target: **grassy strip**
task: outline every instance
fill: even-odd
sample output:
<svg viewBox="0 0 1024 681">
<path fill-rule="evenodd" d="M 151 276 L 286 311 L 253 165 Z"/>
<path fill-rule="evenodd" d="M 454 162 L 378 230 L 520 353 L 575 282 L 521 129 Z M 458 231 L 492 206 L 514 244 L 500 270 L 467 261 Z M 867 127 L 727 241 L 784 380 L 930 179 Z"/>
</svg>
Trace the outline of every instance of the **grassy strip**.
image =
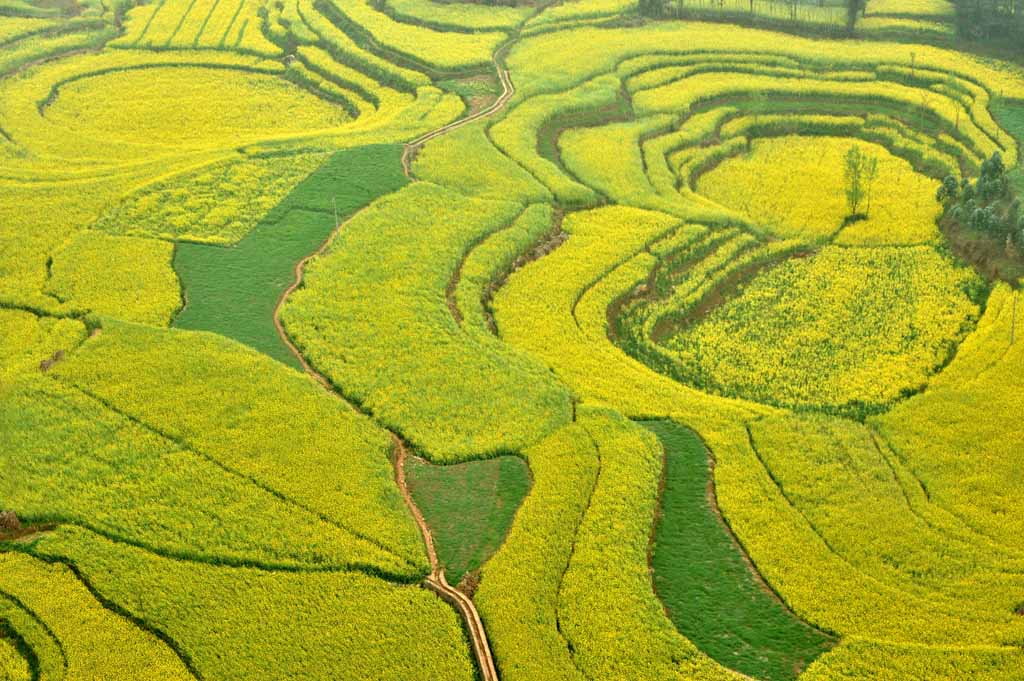
<svg viewBox="0 0 1024 681">
<path fill-rule="evenodd" d="M 295 264 L 316 249 L 335 229 L 333 201 L 337 202 L 338 219 L 343 219 L 378 196 L 396 189 L 408 182 L 401 171 L 400 157 L 402 148 L 396 145 L 372 145 L 338 152 L 319 169 L 302 182 L 245 237 L 233 248 L 180 242 L 175 250 L 174 265 L 185 291 L 186 305 L 174 322 L 175 327 L 211 331 L 233 338 L 291 366 L 299 367 L 298 362 L 281 340 L 273 323 L 274 310 L 282 293 L 292 281 Z"/>
<path fill-rule="evenodd" d="M 479 569 L 501 545 L 511 525 L 516 512 L 530 488 L 530 473 L 523 460 L 514 456 L 504 456 L 493 459 L 446 466 L 435 466 L 414 458 L 407 467 L 409 486 L 417 505 L 423 513 L 431 529 L 439 557 L 450 583 L 458 583 L 466 573 Z"/>
<path fill-rule="evenodd" d="M 652 557 L 655 586 L 677 628 L 709 656 L 726 666 L 766 681 L 793 679 L 813 660 L 831 647 L 832 638 L 802 622 L 770 593 L 743 556 L 742 550 L 716 512 L 706 448 L 694 432 L 672 421 L 643 421 L 643 425 L 660 439 L 666 454 L 665 485 L 661 501 L 661 513 L 656 529 Z"/>
<path fill-rule="evenodd" d="M 1010 100 L 998 98 L 992 102 L 991 109 L 993 116 L 1002 128 L 1015 138 L 1019 144 L 1024 144 L 1024 100 Z M 1018 167 L 1008 172 L 1008 177 L 1016 194 L 1024 197 L 1024 158 L 1019 158 Z"/>
</svg>

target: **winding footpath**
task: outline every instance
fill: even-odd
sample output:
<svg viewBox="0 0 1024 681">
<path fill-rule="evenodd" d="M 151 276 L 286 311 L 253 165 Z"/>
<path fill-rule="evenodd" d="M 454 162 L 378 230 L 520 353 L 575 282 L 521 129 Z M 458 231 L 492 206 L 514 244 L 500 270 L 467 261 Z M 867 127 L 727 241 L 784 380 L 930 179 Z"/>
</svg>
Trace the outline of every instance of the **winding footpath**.
<svg viewBox="0 0 1024 681">
<path fill-rule="evenodd" d="M 409 455 L 407 446 L 393 431 L 395 478 L 405 502 L 421 532 L 432 570 L 422 583 L 457 610 L 464 621 L 482 681 L 500 681 L 483 623 L 473 602 L 469 597 L 448 583 L 437 555 L 431 531 L 424 517 L 413 499 L 406 480 L 405 465 Z M 501 56 L 512 46 L 511 41 L 495 53 L 494 62 L 502 87 L 502 93 L 491 105 L 482 110 L 429 132 L 406 144 L 401 159 L 404 173 L 413 182 L 412 164 L 416 154 L 427 142 L 473 122 L 492 115 L 505 107 L 515 92 L 508 70 L 501 64 Z M 325 252 L 345 224 L 336 224 L 330 236 L 312 253 L 298 262 L 294 269 L 294 279 L 278 300 L 273 316 L 274 325 L 282 341 L 299 362 L 305 372 L 329 392 L 354 410 L 360 411 L 340 393 L 327 377 L 312 367 L 287 334 L 280 319 L 280 311 L 285 301 L 302 284 L 305 268 L 309 261 Z M 358 211 L 347 219 L 346 223 L 361 212 Z"/>
<path fill-rule="evenodd" d="M 502 88 L 502 92 L 496 100 L 489 106 L 480 111 L 433 130 L 406 144 L 401 159 L 405 175 L 413 181 L 412 166 L 416 153 L 429 141 L 481 119 L 488 117 L 504 108 L 515 93 L 515 89 L 507 69 L 502 64 L 502 60 L 515 41 L 506 44 L 496 52 L 493 60 Z"/>
</svg>

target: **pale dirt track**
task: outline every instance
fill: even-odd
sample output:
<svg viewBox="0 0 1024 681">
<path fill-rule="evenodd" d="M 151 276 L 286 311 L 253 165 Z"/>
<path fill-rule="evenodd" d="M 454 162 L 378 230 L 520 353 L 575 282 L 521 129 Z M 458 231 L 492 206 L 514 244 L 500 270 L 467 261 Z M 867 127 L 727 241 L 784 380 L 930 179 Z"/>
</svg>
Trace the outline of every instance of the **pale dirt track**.
<svg viewBox="0 0 1024 681">
<path fill-rule="evenodd" d="M 393 432 L 395 478 L 405 501 L 419 528 L 428 554 L 431 570 L 423 584 L 455 608 L 462 618 L 470 640 L 482 681 L 500 681 L 483 624 L 475 605 L 470 598 L 450 585 L 439 562 L 430 529 L 411 495 L 406 481 L 405 468 L 408 452 L 406 444 Z M 495 55 L 494 62 L 502 87 L 502 94 L 491 105 L 476 113 L 431 131 L 406 144 L 401 159 L 405 175 L 413 180 L 412 163 L 416 153 L 429 141 L 463 126 L 491 115 L 502 109 L 516 92 L 508 72 L 501 63 L 499 55 L 508 49 L 508 44 Z M 298 262 L 295 267 L 293 281 L 280 297 L 274 311 L 273 320 L 280 338 L 300 363 L 306 373 L 333 395 L 355 410 L 356 408 L 342 396 L 325 376 L 313 368 L 288 336 L 280 320 L 280 310 L 284 302 L 302 283 L 305 267 L 311 259 L 324 253 L 344 225 L 338 224 L 332 233 L 315 251 Z"/>
<path fill-rule="evenodd" d="M 412 497 L 405 475 L 405 463 L 408 457 L 408 450 L 404 443 L 396 434 L 392 433 L 395 478 L 405 501 L 422 535 L 431 567 L 430 575 L 423 582 L 426 587 L 433 591 L 457 610 L 463 619 L 483 681 L 500 681 L 482 621 L 471 599 L 448 583 L 438 558 L 429 526 Z M 274 323 L 280 337 L 308 374 L 326 390 L 354 410 L 358 411 L 355 406 L 343 398 L 325 376 L 312 367 L 287 335 L 280 320 L 280 309 L 285 300 L 301 283 L 305 267 L 310 259 L 323 253 L 339 231 L 335 231 L 315 252 L 304 258 L 295 265 L 295 281 L 282 293 L 274 312 Z"/>
<path fill-rule="evenodd" d="M 502 64 L 500 55 L 508 50 L 509 44 L 499 50 L 495 55 L 494 62 L 502 87 L 502 93 L 491 105 L 480 111 L 429 132 L 406 144 L 402 157 L 403 170 L 408 178 L 414 179 L 412 173 L 412 163 L 416 153 L 421 149 L 424 144 L 447 133 L 481 119 L 492 115 L 503 108 L 516 92 L 508 71 Z"/>
</svg>

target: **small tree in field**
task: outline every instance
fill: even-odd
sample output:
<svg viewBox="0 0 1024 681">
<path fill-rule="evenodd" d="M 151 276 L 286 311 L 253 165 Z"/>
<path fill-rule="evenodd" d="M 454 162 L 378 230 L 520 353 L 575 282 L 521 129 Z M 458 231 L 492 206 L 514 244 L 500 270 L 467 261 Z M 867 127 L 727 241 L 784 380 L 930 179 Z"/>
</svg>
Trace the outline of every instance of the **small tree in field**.
<svg viewBox="0 0 1024 681">
<path fill-rule="evenodd" d="M 870 214 L 873 194 L 873 188 L 878 176 L 878 160 L 877 156 L 867 155 L 865 157 L 866 161 L 863 169 L 864 181 L 866 185 L 867 199 L 867 206 L 865 212 L 866 216 Z"/>
<path fill-rule="evenodd" d="M 867 211 L 870 212 L 870 202 L 873 186 L 878 174 L 878 158 L 866 153 L 855 144 L 848 151 L 845 157 L 844 167 L 845 191 L 848 210 L 848 219 L 867 216 L 860 212 L 861 205 L 867 200 Z"/>
</svg>

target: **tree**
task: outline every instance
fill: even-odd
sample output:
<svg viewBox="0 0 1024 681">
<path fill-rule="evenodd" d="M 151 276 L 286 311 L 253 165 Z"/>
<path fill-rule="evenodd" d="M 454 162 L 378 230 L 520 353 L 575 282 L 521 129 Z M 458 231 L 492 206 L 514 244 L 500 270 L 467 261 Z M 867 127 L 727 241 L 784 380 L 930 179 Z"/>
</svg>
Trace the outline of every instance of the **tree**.
<svg viewBox="0 0 1024 681">
<path fill-rule="evenodd" d="M 954 175 L 947 175 L 937 191 L 936 198 L 938 201 L 948 206 L 950 204 L 957 201 L 960 193 L 960 184 Z"/>
<path fill-rule="evenodd" d="M 867 201 L 867 207 L 865 213 L 870 214 L 873 192 L 873 188 L 878 176 L 878 157 L 868 154 L 865 158 L 865 162 L 863 170 L 863 176 L 866 187 Z"/>
<path fill-rule="evenodd" d="M 848 35 L 852 36 L 854 32 L 855 26 L 858 18 L 858 14 L 861 13 L 863 7 L 866 7 L 866 0 L 846 0 L 847 17 L 846 26 L 846 31 Z"/>
<path fill-rule="evenodd" d="M 868 210 L 870 210 L 870 197 L 873 185 L 878 175 L 878 158 L 866 153 L 858 145 L 854 145 L 848 151 L 845 157 L 844 166 L 845 191 L 848 210 L 848 218 L 865 217 L 860 211 L 861 204 L 868 199 Z"/>
<path fill-rule="evenodd" d="M 667 15 L 667 0 L 640 0 L 638 6 L 638 10 L 641 15 L 654 18 L 660 18 Z"/>
</svg>

